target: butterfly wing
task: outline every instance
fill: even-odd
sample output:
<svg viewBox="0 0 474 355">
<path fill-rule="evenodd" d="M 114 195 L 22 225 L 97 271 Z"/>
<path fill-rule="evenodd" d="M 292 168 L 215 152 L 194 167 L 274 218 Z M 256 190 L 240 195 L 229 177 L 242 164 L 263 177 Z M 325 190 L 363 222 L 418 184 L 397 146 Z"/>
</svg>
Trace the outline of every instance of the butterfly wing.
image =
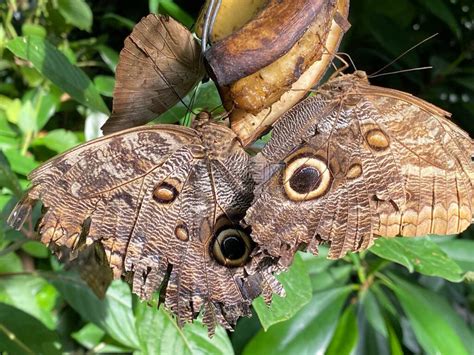
<svg viewBox="0 0 474 355">
<path fill-rule="evenodd" d="M 204 143 L 200 132 L 187 128 L 165 125 L 136 128 L 87 143 L 48 162 L 30 175 L 32 186 L 27 195 L 12 212 L 9 223 L 19 229 L 35 201 L 40 199 L 47 210 L 38 227 L 42 242 L 55 248 L 66 247 L 75 251 L 94 243 L 101 243 L 115 279 L 125 274 L 133 285 L 133 291 L 146 300 L 157 290 L 165 297 L 165 305 L 177 315 L 180 322 L 192 320 L 204 308 L 205 320 L 212 330 L 217 321 L 227 327 L 233 326 L 239 316 L 249 314 L 250 301 L 262 292 L 259 281 L 272 271 L 256 268 L 246 271 L 247 259 L 232 267 L 218 262 L 212 251 L 216 234 L 222 230 L 234 230 L 252 198 L 251 180 L 247 176 L 248 156 L 237 142 L 231 130 L 211 123 L 210 129 L 226 133 L 226 144 L 215 148 Z M 236 180 L 240 185 L 240 189 L 234 189 Z"/>
<path fill-rule="evenodd" d="M 273 256 L 281 256 L 280 264 L 289 265 L 296 250 L 302 246 L 315 253 L 320 242 L 330 242 L 330 257 L 339 259 L 349 251 L 366 249 L 372 244 L 375 236 L 416 236 L 430 233 L 447 234 L 459 233 L 470 224 L 472 217 L 472 191 L 474 172 L 471 157 L 473 150 L 472 140 L 456 126 L 447 120 L 445 112 L 406 93 L 373 87 L 353 77 L 342 82 L 330 82 L 315 96 L 307 99 L 288 112 L 276 125 L 270 142 L 257 158 L 255 164 L 260 173 L 260 183 L 257 187 L 254 201 L 245 218 L 246 223 L 252 225 L 253 237 L 258 243 L 264 245 Z"/>
<path fill-rule="evenodd" d="M 112 115 L 102 128 L 105 133 L 114 132 L 147 123 L 171 107 L 187 94 L 202 77 L 204 72 L 200 57 L 200 46 L 187 28 L 172 18 L 159 15 L 151 14 L 142 19 L 134 28 L 132 33 L 125 41 L 116 72 L 116 83 L 114 91 L 113 108 Z"/>
</svg>

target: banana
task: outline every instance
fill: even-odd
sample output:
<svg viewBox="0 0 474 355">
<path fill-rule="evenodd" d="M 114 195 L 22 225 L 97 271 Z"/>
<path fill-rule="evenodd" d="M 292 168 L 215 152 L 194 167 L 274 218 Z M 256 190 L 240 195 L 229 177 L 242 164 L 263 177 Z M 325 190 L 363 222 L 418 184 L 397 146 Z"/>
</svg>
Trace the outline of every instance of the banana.
<svg viewBox="0 0 474 355">
<path fill-rule="evenodd" d="M 332 20 L 328 35 L 322 47 L 324 52 L 320 59 L 313 63 L 288 90 L 283 93 L 280 98 L 269 107 L 262 110 L 255 114 L 240 108 L 235 108 L 230 111 L 230 115 L 231 127 L 240 138 L 245 145 L 249 145 L 257 139 L 272 126 L 275 121 L 289 109 L 306 96 L 307 92 L 313 88 L 322 78 L 336 53 L 343 35 L 347 31 L 350 26 L 347 20 L 349 9 L 349 0 L 337 0 L 336 8 L 336 12 Z M 228 96 L 221 93 L 225 101 Z"/>
<path fill-rule="evenodd" d="M 338 47 L 344 31 L 340 24 L 347 25 L 349 0 L 272 0 L 266 1 L 234 0 L 223 0 L 211 34 L 211 41 L 217 41 L 205 54 L 209 74 L 217 83 L 224 106 L 230 115 L 231 126 L 245 144 L 249 144 L 270 127 L 277 118 L 305 96 L 308 90 L 318 83 L 329 65 Z M 243 13 L 238 22 L 235 15 L 243 11 Z M 203 15 L 197 27 L 201 28 Z M 265 8 L 255 14 L 265 4 Z"/>
</svg>

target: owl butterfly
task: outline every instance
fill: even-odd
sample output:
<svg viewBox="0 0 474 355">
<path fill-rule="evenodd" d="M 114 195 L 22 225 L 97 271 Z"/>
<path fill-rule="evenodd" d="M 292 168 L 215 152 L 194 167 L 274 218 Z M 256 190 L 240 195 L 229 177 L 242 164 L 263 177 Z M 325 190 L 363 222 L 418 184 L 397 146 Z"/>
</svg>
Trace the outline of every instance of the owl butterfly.
<svg viewBox="0 0 474 355">
<path fill-rule="evenodd" d="M 212 331 L 216 322 L 230 329 L 241 315 L 249 315 L 250 302 L 262 292 L 268 301 L 273 292 L 282 293 L 281 287 L 272 275 L 273 267 L 272 260 L 260 255 L 250 258 L 254 245 L 247 232 L 238 225 L 252 199 L 253 183 L 249 171 L 249 157 L 240 144 L 239 140 L 229 128 L 210 121 L 207 113 L 200 113 L 194 124 L 194 129 L 172 125 L 141 126 L 93 140 L 54 158 L 32 172 L 29 177 L 32 185 L 26 196 L 17 204 L 8 221 L 15 228 L 20 228 L 38 199 L 47 210 L 38 225 L 42 242 L 55 248 L 65 247 L 75 252 L 99 242 L 102 246 L 115 278 L 122 276 L 131 281 L 134 292 L 144 299 L 149 299 L 154 291 L 164 292 L 165 306 L 177 315 L 179 323 L 192 320 L 203 309 L 203 321 Z"/>
<path fill-rule="evenodd" d="M 462 232 L 470 225 L 473 213 L 474 166 L 470 158 L 474 151 L 473 140 L 463 131 L 448 120 L 449 113 L 407 93 L 370 85 L 365 72 L 357 71 L 351 75 L 342 75 L 331 80 L 320 88 L 317 93 L 297 105 L 283 116 L 275 126 L 271 140 L 256 158 L 255 163 L 260 179 L 255 191 L 255 198 L 245 217 L 245 222 L 252 226 L 252 237 L 272 255 L 281 257 L 279 263 L 285 267 L 290 263 L 296 250 L 302 247 L 316 254 L 320 243 L 330 243 L 329 258 L 340 258 L 350 251 L 359 251 L 370 247 L 377 236 L 420 236 L 428 234 L 454 234 Z"/>
<path fill-rule="evenodd" d="M 126 38 L 120 57 L 116 72 L 116 84 L 114 89 L 112 114 L 102 128 L 105 133 L 115 132 L 147 123 L 170 108 L 189 92 L 203 77 L 204 71 L 200 55 L 201 47 L 190 31 L 176 20 L 166 16 L 151 14 L 142 19 L 134 28 L 130 36 Z"/>
</svg>

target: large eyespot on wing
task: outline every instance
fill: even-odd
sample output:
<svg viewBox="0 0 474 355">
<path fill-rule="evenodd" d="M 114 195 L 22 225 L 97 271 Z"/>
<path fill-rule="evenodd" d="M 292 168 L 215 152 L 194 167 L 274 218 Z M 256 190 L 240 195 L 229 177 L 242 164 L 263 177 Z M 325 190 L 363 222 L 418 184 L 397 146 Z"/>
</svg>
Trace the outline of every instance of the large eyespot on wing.
<svg viewBox="0 0 474 355">
<path fill-rule="evenodd" d="M 105 134 L 144 124 L 157 117 L 175 104 L 189 92 L 203 76 L 204 72 L 200 57 L 200 46 L 189 30 L 171 17 L 151 14 L 142 19 L 134 28 L 132 33 L 125 41 L 124 48 L 121 52 L 116 72 L 116 82 L 114 90 L 112 114 L 102 128 Z"/>
<path fill-rule="evenodd" d="M 236 264 L 231 267 L 218 262 L 211 251 L 210 244 L 217 237 L 216 216 L 243 215 L 251 200 L 252 188 L 248 179 L 248 156 L 241 147 L 237 149 L 232 131 L 221 140 L 233 146 L 227 147 L 220 142 L 214 153 L 213 142 L 203 142 L 193 130 L 164 126 L 137 128 L 87 143 L 51 161 L 32 174 L 32 188 L 26 198 L 16 207 L 11 219 L 18 228 L 34 201 L 40 198 L 47 210 L 38 227 L 43 243 L 56 247 L 61 245 L 75 251 L 94 243 L 101 243 L 115 279 L 126 274 L 133 286 L 133 291 L 145 300 L 160 289 L 165 296 L 165 306 L 177 315 L 180 324 L 195 318 L 200 311 L 204 311 L 204 319 L 211 332 L 217 322 L 228 328 L 232 327 L 240 316 L 249 314 L 251 300 L 263 292 L 267 295 L 279 288 L 271 273 L 273 264 L 271 258 L 248 270 L 250 247 L 241 255 L 233 250 L 232 241 L 224 252 L 228 259 Z M 145 132 L 160 136 L 152 140 L 143 140 Z M 232 229 L 238 229 L 238 218 L 232 220 Z M 136 165 L 136 171 L 129 170 Z"/>
<path fill-rule="evenodd" d="M 322 158 L 315 156 L 302 155 L 292 158 L 283 171 L 283 179 L 282 183 L 288 198 L 294 201 L 308 201 L 319 197 L 328 191 L 330 186 L 331 176 L 329 168 Z"/>
</svg>

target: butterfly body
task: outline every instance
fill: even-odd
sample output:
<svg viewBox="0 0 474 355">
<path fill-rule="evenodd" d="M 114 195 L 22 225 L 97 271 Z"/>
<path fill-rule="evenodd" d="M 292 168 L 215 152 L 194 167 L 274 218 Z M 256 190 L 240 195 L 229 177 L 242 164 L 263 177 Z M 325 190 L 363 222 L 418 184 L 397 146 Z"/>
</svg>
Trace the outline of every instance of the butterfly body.
<svg viewBox="0 0 474 355">
<path fill-rule="evenodd" d="M 253 247 L 247 232 L 237 225 L 252 201 L 253 182 L 248 172 L 249 159 L 235 135 L 229 128 L 209 121 L 204 113 L 194 129 L 170 125 L 143 126 L 112 134 L 84 144 L 49 161 L 29 175 L 32 185 L 27 195 L 12 212 L 9 223 L 19 229 L 37 199 L 41 201 L 47 210 L 38 227 L 42 242 L 55 248 L 64 247 L 77 251 L 93 243 L 99 243 L 104 247 L 106 257 L 115 278 L 125 276 L 132 281 L 134 293 L 147 300 L 162 287 L 166 306 L 176 314 L 181 322 L 193 319 L 204 308 L 204 321 L 212 329 L 216 322 L 230 328 L 241 315 L 248 315 L 251 300 L 262 292 L 269 294 L 280 288 L 276 281 L 264 291 L 258 281 L 263 278 L 273 280 L 271 267 L 250 266 L 250 253 Z"/>
<path fill-rule="evenodd" d="M 321 87 L 316 94 L 300 103 L 282 117 L 275 127 L 270 141 L 256 158 L 259 167 L 272 173 L 259 179 L 261 183 L 257 186 L 255 199 L 244 220 L 253 227 L 253 238 L 275 256 L 282 255 L 280 263 L 289 264 L 296 249 L 304 246 L 315 253 L 320 243 L 327 242 L 331 245 L 329 257 L 340 258 L 349 251 L 367 249 L 376 236 L 417 236 L 429 234 L 456 234 L 467 228 L 471 223 L 474 179 L 474 168 L 470 157 L 474 151 L 473 141 L 468 135 L 448 120 L 448 113 L 407 93 L 369 85 L 365 72 L 356 72 L 351 75 L 341 75 Z"/>
</svg>

